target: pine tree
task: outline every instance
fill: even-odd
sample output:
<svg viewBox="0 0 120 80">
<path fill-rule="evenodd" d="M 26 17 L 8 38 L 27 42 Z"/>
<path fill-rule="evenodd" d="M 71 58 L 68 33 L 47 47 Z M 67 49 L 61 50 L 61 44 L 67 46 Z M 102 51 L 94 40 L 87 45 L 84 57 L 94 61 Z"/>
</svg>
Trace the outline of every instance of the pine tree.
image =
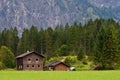
<svg viewBox="0 0 120 80">
<path fill-rule="evenodd" d="M 33 25 L 29 31 L 29 35 L 27 36 L 29 36 L 28 40 L 30 41 L 27 41 L 31 44 L 27 44 L 30 46 L 30 50 L 32 51 L 36 51 L 39 52 L 38 48 L 37 50 L 37 46 L 38 42 L 37 44 L 38 40 L 38 32 L 37 27 L 34 26 Z"/>
<path fill-rule="evenodd" d="M 38 52 L 40 52 L 42 54 L 46 53 L 45 52 L 45 32 L 43 28 L 41 28 L 38 34 L 38 43 L 37 41 L 38 45 L 37 43 Z"/>
<path fill-rule="evenodd" d="M 22 35 L 22 36 L 19 41 L 17 49 L 17 55 L 21 54 L 29 50 L 30 50 L 30 46 L 31 44 L 29 38 L 29 30 L 28 29 L 24 29 Z"/>
<path fill-rule="evenodd" d="M 103 54 L 104 59 L 104 63 L 106 63 L 105 66 L 106 68 L 110 69 L 114 69 L 118 66 L 116 65 L 119 65 L 119 56 L 120 58 L 119 49 L 118 38 L 117 31 L 114 26 L 110 25 L 110 26 L 106 31 L 106 38 L 104 52 L 104 56 Z"/>
<path fill-rule="evenodd" d="M 47 56 L 46 56 L 48 60 L 52 55 L 52 34 L 53 36 L 52 32 L 53 32 L 52 28 L 48 28 L 45 32 L 45 52 Z"/>
<path fill-rule="evenodd" d="M 104 53 L 104 49 L 105 39 L 106 41 L 105 36 L 105 29 L 104 31 L 103 27 L 101 27 L 97 35 L 95 46 L 95 50 L 94 59 L 95 64 L 99 65 L 99 67 L 104 67 L 104 63 L 105 65 L 104 60 L 104 56 L 103 58 Z"/>
<path fill-rule="evenodd" d="M 98 64 L 96 65 L 100 65 L 98 66 L 102 68 L 100 69 L 115 69 L 115 68 L 119 63 L 118 64 L 119 59 L 118 61 L 120 55 L 119 52 L 118 48 L 119 48 L 117 33 L 116 33 L 117 31 L 114 26 L 110 26 L 106 28 L 101 27 L 97 36 L 97 40 L 95 49 L 96 51 L 95 55 L 94 56 L 94 62 Z"/>
</svg>

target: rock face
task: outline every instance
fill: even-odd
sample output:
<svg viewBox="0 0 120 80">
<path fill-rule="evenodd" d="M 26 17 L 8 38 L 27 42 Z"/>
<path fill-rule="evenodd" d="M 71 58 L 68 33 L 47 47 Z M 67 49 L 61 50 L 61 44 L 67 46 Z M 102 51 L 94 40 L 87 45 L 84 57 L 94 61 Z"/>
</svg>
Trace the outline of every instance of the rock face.
<svg viewBox="0 0 120 80">
<path fill-rule="evenodd" d="M 24 28 L 29 28 L 33 25 L 37 26 L 38 28 L 42 27 L 45 28 L 50 27 L 48 26 L 54 27 L 58 24 L 65 24 L 67 21 L 70 25 L 71 24 L 76 21 L 76 22 L 80 22 L 84 24 L 88 19 L 93 18 L 91 19 L 102 18 L 113 18 L 118 21 L 120 21 L 120 0 L 0 0 L 0 27 L 1 31 L 4 27 L 8 28 L 12 26 L 16 26 L 19 30 L 20 31 Z"/>
</svg>

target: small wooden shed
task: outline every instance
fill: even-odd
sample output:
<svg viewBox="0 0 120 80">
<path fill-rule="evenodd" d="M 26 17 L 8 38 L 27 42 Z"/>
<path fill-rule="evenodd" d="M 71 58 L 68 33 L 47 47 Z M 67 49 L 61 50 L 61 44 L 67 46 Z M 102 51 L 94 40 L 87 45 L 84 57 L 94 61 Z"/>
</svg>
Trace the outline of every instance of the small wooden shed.
<svg viewBox="0 0 120 80">
<path fill-rule="evenodd" d="M 31 52 L 27 51 L 27 52 L 16 57 L 17 66 L 17 70 L 43 70 L 43 62 L 44 56 L 41 54 L 33 51 Z"/>
<path fill-rule="evenodd" d="M 47 70 L 60 71 L 68 71 L 70 68 L 71 67 L 63 62 L 59 61 L 55 61 L 55 62 L 50 63 L 45 66 L 46 71 Z"/>
</svg>

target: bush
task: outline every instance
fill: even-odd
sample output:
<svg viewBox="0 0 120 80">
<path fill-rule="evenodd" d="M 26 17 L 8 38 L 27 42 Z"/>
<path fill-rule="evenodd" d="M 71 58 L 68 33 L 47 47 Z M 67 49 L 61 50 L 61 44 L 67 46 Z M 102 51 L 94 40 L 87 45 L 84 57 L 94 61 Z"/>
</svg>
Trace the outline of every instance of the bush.
<svg viewBox="0 0 120 80">
<path fill-rule="evenodd" d="M 54 58 L 50 58 L 48 62 L 49 63 L 50 62 L 59 61 L 65 59 L 62 57 L 52 57 Z"/>
<path fill-rule="evenodd" d="M 0 51 L 0 59 L 1 65 L 5 64 L 4 65 L 5 67 L 10 68 L 14 68 L 15 66 L 15 59 L 14 55 L 11 51 L 10 49 L 5 46 L 1 46 Z M 1 67 L 2 67 L 3 66 L 1 66 Z"/>
<path fill-rule="evenodd" d="M 76 63 L 77 61 L 77 57 L 73 57 L 70 56 L 66 57 L 65 62 L 65 63 L 71 66 L 72 65 Z"/>
<path fill-rule="evenodd" d="M 84 54 L 83 47 L 80 47 L 79 51 L 77 55 L 77 59 L 80 60 L 82 60 L 83 59 L 85 55 Z"/>
<path fill-rule="evenodd" d="M 83 59 L 82 62 L 85 66 L 86 65 L 88 64 L 86 59 Z"/>
<path fill-rule="evenodd" d="M 0 63 L 0 70 L 6 68 L 4 64 L 1 62 Z"/>
<path fill-rule="evenodd" d="M 74 52 L 69 52 L 70 57 L 71 56 L 75 56 L 77 54 Z"/>
</svg>

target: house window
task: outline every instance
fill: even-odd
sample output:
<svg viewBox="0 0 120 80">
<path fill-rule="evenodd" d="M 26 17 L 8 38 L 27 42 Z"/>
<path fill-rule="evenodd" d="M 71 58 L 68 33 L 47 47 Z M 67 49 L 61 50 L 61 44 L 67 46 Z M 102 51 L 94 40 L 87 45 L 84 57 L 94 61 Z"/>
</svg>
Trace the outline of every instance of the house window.
<svg viewBox="0 0 120 80">
<path fill-rule="evenodd" d="M 31 61 L 30 57 L 28 60 L 29 61 Z"/>
<path fill-rule="evenodd" d="M 29 65 L 26 66 L 29 67 Z"/>
<path fill-rule="evenodd" d="M 37 66 L 40 67 L 40 65 Z"/>
<path fill-rule="evenodd" d="M 31 66 L 34 67 L 34 65 Z"/>
<path fill-rule="evenodd" d="M 38 63 L 39 59 L 36 59 L 36 63 Z"/>
<path fill-rule="evenodd" d="M 31 59 L 29 57 L 28 59 L 28 63 L 31 63 Z"/>
<path fill-rule="evenodd" d="M 35 60 L 38 61 L 38 59 Z"/>
</svg>

